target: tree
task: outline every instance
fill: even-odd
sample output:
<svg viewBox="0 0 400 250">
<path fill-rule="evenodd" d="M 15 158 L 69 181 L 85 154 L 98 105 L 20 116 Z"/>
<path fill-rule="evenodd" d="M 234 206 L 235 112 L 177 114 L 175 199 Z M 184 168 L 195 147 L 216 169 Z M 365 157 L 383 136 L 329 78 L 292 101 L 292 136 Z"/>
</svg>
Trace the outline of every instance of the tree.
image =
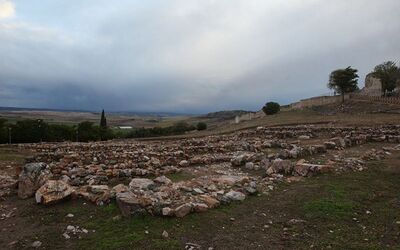
<svg viewBox="0 0 400 250">
<path fill-rule="evenodd" d="M 199 122 L 196 127 L 198 131 L 205 130 L 207 129 L 207 124 L 203 122 Z"/>
<path fill-rule="evenodd" d="M 267 103 L 266 103 L 262 109 L 265 114 L 268 115 L 272 115 L 278 113 L 280 110 L 280 105 L 278 103 L 274 102 L 269 102 Z"/>
<path fill-rule="evenodd" d="M 100 139 L 102 140 L 106 140 L 108 136 L 108 132 L 107 123 L 104 110 L 103 108 L 101 115 L 100 126 Z"/>
<path fill-rule="evenodd" d="M 381 80 L 383 94 L 386 95 L 391 92 L 396 88 L 396 84 L 398 80 L 399 78 L 400 80 L 400 68 L 392 61 L 388 61 L 383 63 L 376 66 L 375 67 L 373 72 L 372 72 L 374 76 Z"/>
<path fill-rule="evenodd" d="M 102 111 L 100 123 L 100 127 L 103 128 L 107 128 L 107 123 L 105 115 L 104 108 Z"/>
<path fill-rule="evenodd" d="M 84 121 L 84 122 L 79 123 L 77 128 L 79 137 L 79 141 L 87 142 L 90 141 L 95 141 L 99 139 L 99 127 L 96 126 L 95 127 L 93 123 L 88 121 Z"/>
<path fill-rule="evenodd" d="M 335 90 L 337 93 L 341 94 L 342 98 L 342 102 L 344 102 L 344 97 L 346 93 L 350 93 L 355 91 L 359 89 L 357 85 L 358 76 L 357 72 L 359 71 L 356 69 L 354 69 L 349 66 L 350 67 L 348 67 L 344 69 L 338 69 L 334 71 L 330 74 L 328 85 L 328 88 Z"/>
<path fill-rule="evenodd" d="M 6 125 L 7 120 L 2 118 L 0 118 L 0 144 L 2 143 L 6 143 L 8 140 L 8 127 Z"/>
<path fill-rule="evenodd" d="M 46 140 L 46 132 L 48 129 L 48 124 L 40 119 L 36 120 L 30 120 L 29 119 L 25 120 L 17 121 L 14 127 L 12 128 L 13 140 L 14 141 L 18 143 L 24 143 L 26 142 L 31 143 L 35 143 L 43 141 L 41 140 Z"/>
<path fill-rule="evenodd" d="M 180 121 L 176 123 L 171 127 L 172 133 L 178 134 L 182 134 L 186 132 L 187 131 L 191 131 L 196 129 L 193 125 L 189 125 L 187 122 L 183 121 Z"/>
</svg>

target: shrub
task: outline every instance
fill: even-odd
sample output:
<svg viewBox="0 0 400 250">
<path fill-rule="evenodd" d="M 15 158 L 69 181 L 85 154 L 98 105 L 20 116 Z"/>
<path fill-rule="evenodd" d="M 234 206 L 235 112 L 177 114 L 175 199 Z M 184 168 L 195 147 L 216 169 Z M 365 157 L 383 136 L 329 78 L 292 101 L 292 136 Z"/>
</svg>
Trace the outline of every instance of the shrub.
<svg viewBox="0 0 400 250">
<path fill-rule="evenodd" d="M 0 118 L 0 143 L 5 143 L 7 142 L 8 134 L 8 128 L 6 124 L 7 120 L 2 118 Z"/>
<path fill-rule="evenodd" d="M 196 129 L 193 125 L 189 125 L 187 122 L 181 121 L 176 123 L 171 127 L 173 133 L 178 134 L 182 134 L 188 131 L 194 130 Z"/>
<path fill-rule="evenodd" d="M 94 126 L 93 122 L 85 121 L 80 123 L 79 123 L 77 128 L 78 130 L 78 135 L 79 141 L 87 142 L 90 141 L 96 141 L 100 139 L 100 131 L 99 127 L 95 126 Z"/>
<path fill-rule="evenodd" d="M 268 115 L 272 115 L 278 113 L 280 110 L 280 105 L 278 103 L 274 102 L 268 102 L 262 109 L 265 114 Z"/>
<path fill-rule="evenodd" d="M 197 130 L 199 131 L 208 129 L 207 128 L 207 124 L 203 122 L 199 122 L 197 125 Z"/>
</svg>

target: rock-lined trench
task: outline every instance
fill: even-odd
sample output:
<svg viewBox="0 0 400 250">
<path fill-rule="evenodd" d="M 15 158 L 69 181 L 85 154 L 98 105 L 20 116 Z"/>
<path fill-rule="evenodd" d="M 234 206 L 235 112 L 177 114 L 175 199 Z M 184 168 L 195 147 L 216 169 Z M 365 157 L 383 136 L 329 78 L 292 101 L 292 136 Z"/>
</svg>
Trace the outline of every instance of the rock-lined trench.
<svg viewBox="0 0 400 250">
<path fill-rule="evenodd" d="M 8 194 L 18 186 L 18 197 L 25 199 L 35 196 L 37 203 L 48 205 L 67 199 L 85 199 L 99 205 L 110 203 L 114 198 L 124 216 L 140 213 L 149 213 L 153 215 L 182 217 L 192 212 L 202 212 L 235 201 L 244 201 L 248 195 L 269 194 L 279 182 L 296 180 L 327 172 L 362 171 L 365 167 L 365 161 L 382 159 L 393 150 L 400 150 L 400 126 L 360 127 L 307 126 L 262 127 L 236 132 L 230 134 L 188 139 L 143 142 L 137 141 L 116 141 L 85 143 L 49 143 L 16 145 L 22 149 L 29 149 L 35 152 L 35 156 L 28 159 L 17 180 L 7 176 L 0 177 L 0 188 L 9 190 Z M 368 143 L 384 143 L 382 147 L 363 152 L 359 155 L 347 156 L 346 149 Z M 182 172 L 191 177 L 180 181 L 173 181 L 173 176 Z M 322 156 L 323 162 L 313 162 L 313 156 Z"/>
</svg>

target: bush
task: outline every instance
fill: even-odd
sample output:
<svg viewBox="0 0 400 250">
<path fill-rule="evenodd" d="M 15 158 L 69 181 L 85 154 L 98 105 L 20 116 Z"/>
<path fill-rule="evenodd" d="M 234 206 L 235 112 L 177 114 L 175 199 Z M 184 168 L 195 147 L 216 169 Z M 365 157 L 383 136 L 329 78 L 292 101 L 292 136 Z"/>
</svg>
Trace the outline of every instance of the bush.
<svg viewBox="0 0 400 250">
<path fill-rule="evenodd" d="M 207 128 L 207 124 L 203 122 L 199 122 L 197 125 L 197 130 L 199 131 L 208 129 Z"/>
<path fill-rule="evenodd" d="M 90 141 L 96 141 L 100 139 L 100 131 L 99 127 L 95 126 L 94 126 L 93 122 L 85 121 L 78 124 L 78 135 L 79 141 L 87 142 Z"/>
<path fill-rule="evenodd" d="M 181 121 L 176 123 L 171 127 L 173 133 L 176 134 L 182 134 L 188 131 L 191 131 L 196 129 L 193 125 L 189 125 L 187 122 Z"/>
<path fill-rule="evenodd" d="M 33 120 L 27 119 L 25 120 L 17 121 L 15 125 L 13 126 L 12 131 L 12 142 L 17 143 L 35 143 L 46 140 L 46 134 L 48 130 L 48 124 L 43 121 L 39 119 L 37 120 Z"/>
<path fill-rule="evenodd" d="M 6 143 L 8 139 L 8 128 L 6 124 L 7 120 L 2 118 L 0 118 L 0 143 Z"/>
<path fill-rule="evenodd" d="M 280 105 L 278 103 L 274 102 L 268 102 L 262 109 L 265 114 L 268 115 L 272 115 L 278 113 L 280 110 Z"/>
<path fill-rule="evenodd" d="M 50 124 L 48 125 L 48 129 L 46 132 L 45 139 L 43 140 L 54 142 L 67 141 L 71 141 L 75 140 L 75 137 L 76 133 L 74 127 L 72 126 L 60 124 Z"/>
</svg>

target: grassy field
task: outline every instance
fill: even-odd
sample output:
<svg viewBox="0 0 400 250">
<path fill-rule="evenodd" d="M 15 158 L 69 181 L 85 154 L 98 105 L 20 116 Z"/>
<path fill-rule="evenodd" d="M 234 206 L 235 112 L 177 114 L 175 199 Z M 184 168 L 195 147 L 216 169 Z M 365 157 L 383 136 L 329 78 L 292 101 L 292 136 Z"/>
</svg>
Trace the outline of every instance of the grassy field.
<svg viewBox="0 0 400 250">
<path fill-rule="evenodd" d="M 65 124 L 74 125 L 84 121 L 90 121 L 96 124 L 100 122 L 100 113 L 92 112 L 75 112 L 45 111 L 4 111 L 0 111 L 0 118 L 4 118 L 13 123 L 20 120 L 27 119 L 41 119 L 52 124 Z M 122 126 L 145 127 L 152 127 L 157 126 L 164 127 L 169 126 L 178 121 L 190 119 L 191 116 L 182 115 L 180 116 L 167 116 L 145 115 L 132 115 L 116 113 L 106 113 L 107 121 L 110 126 Z"/>
</svg>

